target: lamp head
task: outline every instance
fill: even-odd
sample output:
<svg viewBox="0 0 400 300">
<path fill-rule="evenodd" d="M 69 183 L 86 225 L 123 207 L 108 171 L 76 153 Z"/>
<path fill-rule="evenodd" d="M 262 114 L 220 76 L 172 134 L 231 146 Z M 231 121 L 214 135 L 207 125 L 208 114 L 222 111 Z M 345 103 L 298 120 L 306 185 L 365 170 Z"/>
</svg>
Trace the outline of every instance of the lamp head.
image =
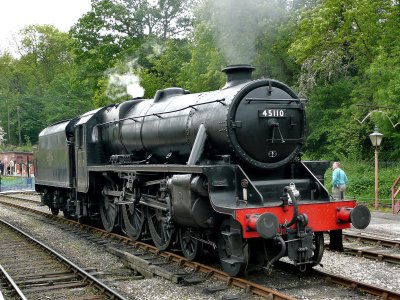
<svg viewBox="0 0 400 300">
<path fill-rule="evenodd" d="M 383 134 L 379 133 L 377 128 L 376 126 L 373 133 L 369 135 L 371 142 L 374 147 L 379 147 L 381 143 L 383 136 Z"/>
</svg>

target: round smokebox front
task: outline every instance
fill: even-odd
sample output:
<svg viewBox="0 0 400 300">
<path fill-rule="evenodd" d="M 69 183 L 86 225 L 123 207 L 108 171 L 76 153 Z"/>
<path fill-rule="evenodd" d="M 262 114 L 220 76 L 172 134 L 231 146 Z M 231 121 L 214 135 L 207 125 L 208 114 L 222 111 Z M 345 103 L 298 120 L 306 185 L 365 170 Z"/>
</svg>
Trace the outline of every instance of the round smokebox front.
<svg viewBox="0 0 400 300">
<path fill-rule="evenodd" d="M 242 89 L 236 97 L 232 104 L 229 114 L 230 123 L 229 132 L 232 144 L 236 155 L 238 156 L 248 164 L 259 168 L 268 169 L 276 168 L 285 164 L 293 160 L 298 154 L 303 144 L 305 131 L 305 117 L 304 106 L 293 92 L 285 85 L 277 81 L 267 80 L 259 80 L 251 83 Z"/>
</svg>

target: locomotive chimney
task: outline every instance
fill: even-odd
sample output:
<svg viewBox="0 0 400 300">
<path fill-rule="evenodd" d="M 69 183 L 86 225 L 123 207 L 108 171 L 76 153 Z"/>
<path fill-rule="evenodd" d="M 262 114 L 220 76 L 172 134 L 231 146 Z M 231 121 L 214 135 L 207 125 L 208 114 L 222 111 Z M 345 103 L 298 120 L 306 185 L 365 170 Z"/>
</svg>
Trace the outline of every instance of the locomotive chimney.
<svg viewBox="0 0 400 300">
<path fill-rule="evenodd" d="M 252 72 L 256 69 L 252 66 L 247 64 L 239 64 L 235 65 L 230 65 L 221 70 L 226 74 L 227 78 L 227 81 L 223 88 L 227 88 L 236 85 L 246 82 L 251 80 L 251 76 Z"/>
</svg>

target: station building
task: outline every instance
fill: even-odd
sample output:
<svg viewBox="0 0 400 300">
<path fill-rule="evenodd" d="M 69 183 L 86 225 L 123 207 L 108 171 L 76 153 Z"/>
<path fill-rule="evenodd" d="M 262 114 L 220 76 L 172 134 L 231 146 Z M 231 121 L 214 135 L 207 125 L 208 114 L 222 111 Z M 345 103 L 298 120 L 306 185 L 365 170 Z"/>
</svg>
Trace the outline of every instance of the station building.
<svg viewBox="0 0 400 300">
<path fill-rule="evenodd" d="M 33 152 L 16 151 L 2 151 L 0 154 L 0 171 L 1 175 L 6 176 L 12 176 L 33 177 L 34 175 Z"/>
</svg>

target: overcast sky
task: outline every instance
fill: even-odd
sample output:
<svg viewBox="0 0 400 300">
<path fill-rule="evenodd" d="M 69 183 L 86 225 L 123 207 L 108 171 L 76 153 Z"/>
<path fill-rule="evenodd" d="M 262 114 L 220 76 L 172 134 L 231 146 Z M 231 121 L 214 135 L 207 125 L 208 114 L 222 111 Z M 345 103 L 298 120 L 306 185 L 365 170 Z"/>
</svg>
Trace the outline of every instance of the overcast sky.
<svg viewBox="0 0 400 300">
<path fill-rule="evenodd" d="M 17 33 L 23 28 L 28 25 L 39 24 L 39 25 L 48 24 L 53 25 L 61 31 L 68 31 L 71 26 L 85 13 L 90 10 L 90 0 L 0 0 L 0 50 L 3 50 L 7 48 L 11 45 L 12 35 Z"/>
</svg>

